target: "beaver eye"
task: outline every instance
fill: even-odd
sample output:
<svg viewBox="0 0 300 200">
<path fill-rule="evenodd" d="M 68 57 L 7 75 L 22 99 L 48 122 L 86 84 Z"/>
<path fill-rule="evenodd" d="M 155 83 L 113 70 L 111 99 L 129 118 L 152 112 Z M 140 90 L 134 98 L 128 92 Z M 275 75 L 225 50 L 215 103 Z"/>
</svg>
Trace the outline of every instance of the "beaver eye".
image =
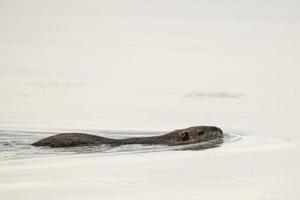
<svg viewBox="0 0 300 200">
<path fill-rule="evenodd" d="M 204 134 L 206 132 L 202 131 L 199 131 L 198 134 L 200 136 Z"/>
<path fill-rule="evenodd" d="M 184 141 L 189 139 L 188 132 L 181 132 L 179 135 L 182 140 Z"/>
</svg>

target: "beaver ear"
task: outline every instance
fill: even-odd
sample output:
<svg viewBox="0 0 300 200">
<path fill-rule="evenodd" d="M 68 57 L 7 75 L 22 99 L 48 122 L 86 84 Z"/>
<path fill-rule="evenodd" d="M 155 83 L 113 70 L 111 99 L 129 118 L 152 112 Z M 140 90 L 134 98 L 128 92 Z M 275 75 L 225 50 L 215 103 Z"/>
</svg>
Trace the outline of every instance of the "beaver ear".
<svg viewBox="0 0 300 200">
<path fill-rule="evenodd" d="M 182 140 L 186 140 L 190 137 L 188 137 L 188 132 L 184 131 L 185 132 L 181 132 L 179 135 Z"/>
</svg>

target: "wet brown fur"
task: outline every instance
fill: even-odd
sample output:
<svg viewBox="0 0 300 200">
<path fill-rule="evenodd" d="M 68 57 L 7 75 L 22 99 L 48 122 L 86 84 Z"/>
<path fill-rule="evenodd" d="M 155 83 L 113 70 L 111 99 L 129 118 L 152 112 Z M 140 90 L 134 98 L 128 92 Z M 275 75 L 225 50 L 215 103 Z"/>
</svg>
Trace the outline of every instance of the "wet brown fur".
<svg viewBox="0 0 300 200">
<path fill-rule="evenodd" d="M 38 141 L 32 144 L 34 146 L 46 146 L 55 148 L 56 147 L 74 147 L 79 146 L 100 145 L 104 144 L 116 146 L 122 145 L 133 144 L 156 145 L 181 145 L 197 143 L 214 140 L 218 139 L 223 138 L 223 133 L 221 129 L 213 126 L 196 126 L 183 129 L 175 130 L 171 132 L 164 135 L 159 136 L 145 137 L 138 137 L 122 139 L 112 139 L 94 135 L 82 133 L 63 133 L 48 137 Z"/>
</svg>

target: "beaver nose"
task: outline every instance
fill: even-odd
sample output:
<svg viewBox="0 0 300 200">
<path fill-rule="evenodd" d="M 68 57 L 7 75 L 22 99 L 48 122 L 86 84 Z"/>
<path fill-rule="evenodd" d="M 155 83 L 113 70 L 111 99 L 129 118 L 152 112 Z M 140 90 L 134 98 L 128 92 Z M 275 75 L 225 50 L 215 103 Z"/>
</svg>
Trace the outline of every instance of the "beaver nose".
<svg viewBox="0 0 300 200">
<path fill-rule="evenodd" d="M 218 138 L 223 138 L 223 132 L 220 128 L 218 132 L 215 133 L 217 134 L 216 138 L 217 138 L 220 139 Z"/>
<path fill-rule="evenodd" d="M 213 131 L 208 134 L 207 135 L 208 140 L 212 140 L 222 138 L 222 134 L 223 135 L 219 130 L 215 130 Z"/>
<path fill-rule="evenodd" d="M 220 133 L 223 134 L 223 131 L 219 128 L 217 128 Z"/>
<path fill-rule="evenodd" d="M 212 127 L 213 129 L 213 131 L 218 132 L 222 134 L 223 132 L 220 128 L 216 127 Z"/>
</svg>

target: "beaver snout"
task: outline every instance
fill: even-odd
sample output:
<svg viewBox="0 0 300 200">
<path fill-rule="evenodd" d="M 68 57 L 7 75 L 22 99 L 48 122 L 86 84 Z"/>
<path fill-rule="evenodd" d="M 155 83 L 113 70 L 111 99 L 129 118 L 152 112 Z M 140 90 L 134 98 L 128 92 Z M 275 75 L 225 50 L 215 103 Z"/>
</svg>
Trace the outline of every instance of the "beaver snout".
<svg viewBox="0 0 300 200">
<path fill-rule="evenodd" d="M 223 138 L 223 132 L 220 128 L 214 127 L 210 127 L 210 130 L 207 131 L 205 135 L 205 139 L 206 141 L 211 140 L 220 139 L 218 138 Z"/>
</svg>

